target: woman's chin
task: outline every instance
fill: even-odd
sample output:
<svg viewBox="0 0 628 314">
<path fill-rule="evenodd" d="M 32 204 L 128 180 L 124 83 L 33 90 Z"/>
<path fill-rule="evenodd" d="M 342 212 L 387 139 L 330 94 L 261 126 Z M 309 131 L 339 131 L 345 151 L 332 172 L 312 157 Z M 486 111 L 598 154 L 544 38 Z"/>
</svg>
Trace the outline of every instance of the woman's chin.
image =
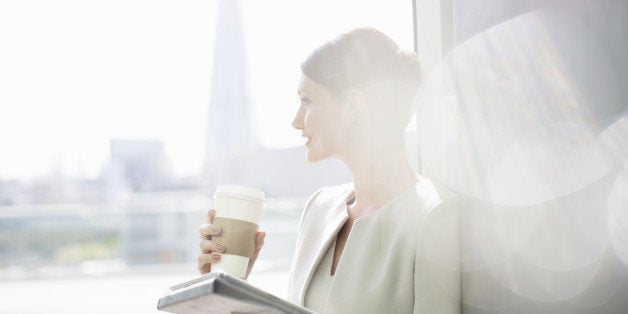
<svg viewBox="0 0 628 314">
<path fill-rule="evenodd" d="M 322 160 L 322 158 L 316 154 L 310 151 L 310 149 L 307 149 L 306 156 L 306 160 L 310 163 L 315 163 L 321 160 Z"/>
<path fill-rule="evenodd" d="M 308 152 L 306 156 L 306 160 L 310 163 L 314 163 L 320 160 L 321 159 L 316 158 Z"/>
</svg>

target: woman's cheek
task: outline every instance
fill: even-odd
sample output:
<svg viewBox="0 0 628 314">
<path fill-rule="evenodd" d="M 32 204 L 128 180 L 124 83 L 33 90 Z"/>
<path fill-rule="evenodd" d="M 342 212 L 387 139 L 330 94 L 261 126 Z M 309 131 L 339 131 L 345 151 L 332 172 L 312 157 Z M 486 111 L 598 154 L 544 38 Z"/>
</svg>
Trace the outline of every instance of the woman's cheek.
<svg viewBox="0 0 628 314">
<path fill-rule="evenodd" d="M 306 110 L 305 114 L 304 115 L 304 126 L 306 130 L 309 129 L 312 123 L 311 115 L 310 115 L 309 111 Z"/>
</svg>

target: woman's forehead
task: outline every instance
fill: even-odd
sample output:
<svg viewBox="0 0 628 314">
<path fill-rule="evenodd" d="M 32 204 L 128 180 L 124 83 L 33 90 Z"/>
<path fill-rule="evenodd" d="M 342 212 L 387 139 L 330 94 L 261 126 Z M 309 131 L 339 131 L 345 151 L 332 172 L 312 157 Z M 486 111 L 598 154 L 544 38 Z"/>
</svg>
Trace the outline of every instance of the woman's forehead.
<svg viewBox="0 0 628 314">
<path fill-rule="evenodd" d="M 300 95 L 307 93 L 311 94 L 312 93 L 322 93 L 320 92 L 328 93 L 328 89 L 323 86 L 317 83 L 313 80 L 308 77 L 304 74 L 302 74 L 299 81 L 298 86 L 297 93 Z"/>
</svg>

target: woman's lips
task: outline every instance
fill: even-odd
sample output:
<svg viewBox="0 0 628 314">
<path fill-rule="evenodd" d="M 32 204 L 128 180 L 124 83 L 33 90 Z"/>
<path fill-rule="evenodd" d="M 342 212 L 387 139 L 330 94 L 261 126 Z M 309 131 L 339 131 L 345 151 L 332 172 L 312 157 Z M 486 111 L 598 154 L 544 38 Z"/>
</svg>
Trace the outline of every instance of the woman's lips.
<svg viewBox="0 0 628 314">
<path fill-rule="evenodd" d="M 311 137 L 310 137 L 303 135 L 302 136 L 302 137 L 307 139 L 306 143 L 304 145 L 308 146 L 307 145 L 311 142 Z"/>
</svg>

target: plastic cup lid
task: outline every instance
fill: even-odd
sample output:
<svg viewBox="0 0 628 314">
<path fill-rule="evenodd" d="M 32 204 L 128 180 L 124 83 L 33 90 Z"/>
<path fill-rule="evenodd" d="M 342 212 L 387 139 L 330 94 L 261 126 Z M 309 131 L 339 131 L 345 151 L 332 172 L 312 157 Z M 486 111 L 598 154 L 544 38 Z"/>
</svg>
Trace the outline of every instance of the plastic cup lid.
<svg viewBox="0 0 628 314">
<path fill-rule="evenodd" d="M 252 188 L 248 187 L 233 185 L 218 185 L 213 196 L 214 199 L 221 197 L 229 197 L 240 198 L 252 201 L 261 202 L 265 202 L 265 193 L 257 189 Z"/>
</svg>

